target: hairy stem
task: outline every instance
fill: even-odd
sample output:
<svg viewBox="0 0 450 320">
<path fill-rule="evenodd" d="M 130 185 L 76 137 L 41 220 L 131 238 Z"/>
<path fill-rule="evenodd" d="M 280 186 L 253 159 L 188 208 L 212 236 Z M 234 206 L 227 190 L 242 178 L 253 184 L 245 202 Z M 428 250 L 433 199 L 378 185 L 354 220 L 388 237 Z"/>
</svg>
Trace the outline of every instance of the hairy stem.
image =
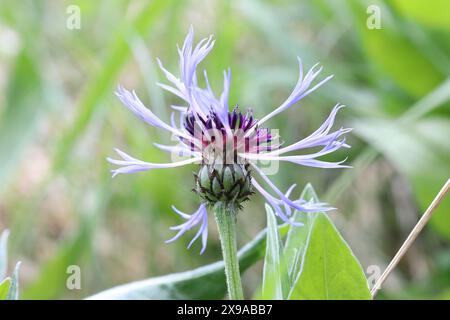
<svg viewBox="0 0 450 320">
<path fill-rule="evenodd" d="M 237 253 L 236 236 L 236 210 L 228 206 L 222 205 L 216 205 L 215 210 L 215 216 L 221 243 L 222 253 L 225 266 L 225 272 L 229 297 L 232 300 L 243 300 L 243 294 Z"/>
</svg>

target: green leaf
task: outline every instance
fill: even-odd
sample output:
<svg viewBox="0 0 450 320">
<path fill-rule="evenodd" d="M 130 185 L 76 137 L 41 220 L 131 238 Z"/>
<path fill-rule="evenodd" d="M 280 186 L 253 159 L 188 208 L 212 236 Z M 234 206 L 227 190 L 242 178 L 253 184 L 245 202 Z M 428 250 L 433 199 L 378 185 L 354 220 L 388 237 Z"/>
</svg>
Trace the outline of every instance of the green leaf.
<svg viewBox="0 0 450 320">
<path fill-rule="evenodd" d="M 9 289 L 11 284 L 11 280 L 8 276 L 8 278 L 6 278 L 1 282 L 0 283 L 0 300 L 6 300 Z"/>
<path fill-rule="evenodd" d="M 288 231 L 284 249 L 276 229 L 276 222 L 271 208 L 266 205 L 268 224 L 268 230 L 266 254 L 263 279 L 263 291 L 262 298 L 285 299 L 367 299 L 371 298 L 366 278 L 360 264 L 327 215 L 321 212 L 314 213 L 294 212 L 293 221 L 304 223 L 302 227 L 290 225 Z M 302 192 L 301 198 L 308 201 L 319 202 L 318 198 L 312 186 L 308 184 Z"/>
<path fill-rule="evenodd" d="M 6 299 L 9 300 L 18 300 L 19 298 L 19 271 L 21 263 L 22 262 L 18 262 L 15 267 L 11 278 L 11 282 L 8 293 Z"/>
<path fill-rule="evenodd" d="M 226 288 L 223 262 L 220 261 L 215 263 L 192 270 L 184 272 L 153 278 L 119 286 L 99 293 L 87 298 L 90 299 L 196 299 L 222 299 L 226 292 Z M 264 230 L 238 252 L 241 273 L 263 257 L 264 253 L 266 235 L 266 231 Z M 280 226 L 280 235 L 286 234 L 287 230 L 287 226 Z"/>
<path fill-rule="evenodd" d="M 277 299 L 282 300 L 287 298 L 290 287 L 289 278 L 284 260 L 283 249 L 277 226 L 277 222 L 272 208 L 266 204 L 267 222 L 267 241 L 265 259 L 263 273 L 263 280 L 262 299 Z"/>
<path fill-rule="evenodd" d="M 4 230 L 6 231 L 3 231 L 0 237 L 0 280 L 2 280 L 6 275 L 8 263 L 7 242 L 9 234 L 9 230 Z"/>
<path fill-rule="evenodd" d="M 302 261 L 289 298 L 292 299 L 323 299 L 327 300 L 346 299 L 371 299 L 369 288 L 362 268 L 359 262 L 332 222 L 325 213 L 321 212 L 315 213 L 302 213 L 311 219 L 307 225 L 308 233 L 303 232 L 297 236 L 297 241 L 301 244 L 306 242 L 306 247 L 302 256 Z M 308 191 L 304 191 L 314 195 L 314 191 L 310 185 Z M 318 202 L 317 197 L 313 196 L 314 201 Z M 296 260 L 291 258 L 291 262 Z M 303 236 L 307 235 L 306 240 Z"/>
</svg>

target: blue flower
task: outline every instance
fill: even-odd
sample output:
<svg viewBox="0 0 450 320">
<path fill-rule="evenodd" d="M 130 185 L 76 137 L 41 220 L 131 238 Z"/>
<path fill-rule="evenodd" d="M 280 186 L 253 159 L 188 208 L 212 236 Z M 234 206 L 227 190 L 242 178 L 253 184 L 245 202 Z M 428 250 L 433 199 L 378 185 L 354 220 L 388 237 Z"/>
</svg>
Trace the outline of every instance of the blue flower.
<svg viewBox="0 0 450 320">
<path fill-rule="evenodd" d="M 274 209 L 275 213 L 282 221 L 296 225 L 301 225 L 290 218 L 294 209 L 305 212 L 325 211 L 333 209 L 326 204 L 309 202 L 303 199 L 291 200 L 290 195 L 296 185 L 291 186 L 285 193 L 275 186 L 257 162 L 264 161 L 291 162 L 299 165 L 323 168 L 344 168 L 344 160 L 335 163 L 318 159 L 341 148 L 350 148 L 345 142 L 345 135 L 352 129 L 342 128 L 332 132 L 335 116 L 344 106 L 339 104 L 335 105 L 327 119 L 317 130 L 305 138 L 286 146 L 279 143 L 277 134 L 262 126 L 267 121 L 300 101 L 333 77 L 329 76 L 313 85 L 313 83 L 323 69 L 316 64 L 304 76 L 302 63 L 299 57 L 299 78 L 290 96 L 279 106 L 259 120 L 254 118 L 252 109 L 242 113 L 236 105 L 230 112 L 229 99 L 231 73 L 229 69 L 223 73 L 223 89 L 219 97 L 213 93 L 205 70 L 204 75 L 206 85 L 204 89 L 198 85 L 197 68 L 214 46 L 213 36 L 202 40 L 194 46 L 194 34 L 192 26 L 184 41 L 182 48 L 178 48 L 180 72 L 179 78 L 167 70 L 158 58 L 158 64 L 170 84 L 157 84 L 162 88 L 177 96 L 184 102 L 185 106 L 172 106 L 173 110 L 170 123 L 164 122 L 142 103 L 134 91 L 131 92 L 119 85 L 116 94 L 123 104 L 143 121 L 155 127 L 166 130 L 176 138 L 177 145 L 166 145 L 154 144 L 159 148 L 181 158 L 167 163 L 150 163 L 135 158 L 116 148 L 120 160 L 108 158 L 108 161 L 119 167 L 111 171 L 113 175 L 163 168 L 170 168 L 199 163 L 201 169 L 196 177 L 196 186 L 194 190 L 201 196 L 202 204 L 191 216 L 173 207 L 173 210 L 187 221 L 171 229 L 179 232 L 169 242 L 175 241 L 189 230 L 199 225 L 199 230 L 189 244 L 188 248 L 201 236 L 203 253 L 206 247 L 208 230 L 208 218 L 207 207 L 222 203 L 240 208 L 240 203 L 249 199 L 256 189 Z M 313 148 L 319 150 L 308 154 L 298 154 L 298 151 Z M 176 114 L 180 118 L 177 125 Z M 263 182 L 268 188 L 264 187 L 259 181 Z"/>
</svg>

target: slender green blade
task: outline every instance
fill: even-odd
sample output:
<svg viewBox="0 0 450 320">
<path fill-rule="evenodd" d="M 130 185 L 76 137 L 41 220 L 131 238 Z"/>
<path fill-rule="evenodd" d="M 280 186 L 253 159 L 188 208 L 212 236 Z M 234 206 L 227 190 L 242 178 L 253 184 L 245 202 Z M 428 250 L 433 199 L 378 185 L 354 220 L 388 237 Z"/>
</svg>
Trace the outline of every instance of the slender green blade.
<svg viewBox="0 0 450 320">
<path fill-rule="evenodd" d="M 0 154 L 3 156 L 0 164 L 0 191 L 4 191 L 10 185 L 9 182 L 16 172 L 17 164 L 21 162 L 25 152 L 32 142 L 36 137 L 36 132 L 38 128 L 38 124 L 47 106 L 41 86 L 41 79 L 38 67 L 31 53 L 24 49 L 16 58 L 12 75 L 5 92 L 5 105 L 0 108 L 3 111 L 0 116 Z"/>
<path fill-rule="evenodd" d="M 263 273 L 263 280 L 262 299 L 275 299 L 282 300 L 287 298 L 289 292 L 290 284 L 285 262 L 284 263 L 283 247 L 277 226 L 277 222 L 272 208 L 266 204 L 267 222 L 267 241 L 266 250 Z"/>
<path fill-rule="evenodd" d="M 11 282 L 8 293 L 6 297 L 6 300 L 18 300 L 19 298 L 19 271 L 21 263 L 22 262 L 18 262 L 15 267 L 11 278 Z"/>
<path fill-rule="evenodd" d="M 292 284 L 294 282 L 300 270 L 302 259 L 306 251 L 308 237 L 313 223 L 316 216 L 315 214 L 307 214 L 303 212 L 296 211 L 294 214 L 293 220 L 304 224 L 304 227 L 291 226 L 289 229 L 286 240 L 284 249 L 285 261 L 286 261 L 290 279 Z M 306 200 L 313 199 L 318 199 L 311 184 L 307 184 L 302 193 L 301 198 Z"/>
<path fill-rule="evenodd" d="M 0 280 L 2 280 L 6 275 L 8 262 L 7 243 L 9 234 L 9 230 L 4 230 L 6 231 L 3 231 L 0 237 Z"/>
<path fill-rule="evenodd" d="M 9 278 L 5 278 L 1 283 L 0 281 L 0 300 L 6 300 L 9 290 L 11 283 L 11 278 L 7 277 Z"/>
</svg>

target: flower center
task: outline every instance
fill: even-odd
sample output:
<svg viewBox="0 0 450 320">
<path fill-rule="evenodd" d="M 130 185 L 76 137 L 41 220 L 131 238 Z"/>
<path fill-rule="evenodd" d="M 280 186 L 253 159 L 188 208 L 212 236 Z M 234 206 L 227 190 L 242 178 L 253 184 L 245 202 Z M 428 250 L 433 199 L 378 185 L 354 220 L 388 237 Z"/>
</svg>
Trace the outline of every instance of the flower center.
<svg viewBox="0 0 450 320">
<path fill-rule="evenodd" d="M 188 142 L 192 150 L 202 153 L 203 163 L 208 165 L 219 164 L 231 165 L 232 164 L 247 164 L 245 160 L 239 157 L 239 153 L 259 153 L 263 151 L 270 151 L 274 149 L 272 142 L 273 137 L 268 128 L 254 128 L 257 122 L 253 117 L 251 109 L 244 114 L 236 107 L 233 111 L 228 113 L 228 122 L 230 130 L 227 130 L 220 120 L 217 114 L 211 111 L 205 120 L 192 113 L 187 115 L 184 120 L 184 126 L 188 133 L 193 137 L 195 142 Z"/>
</svg>

